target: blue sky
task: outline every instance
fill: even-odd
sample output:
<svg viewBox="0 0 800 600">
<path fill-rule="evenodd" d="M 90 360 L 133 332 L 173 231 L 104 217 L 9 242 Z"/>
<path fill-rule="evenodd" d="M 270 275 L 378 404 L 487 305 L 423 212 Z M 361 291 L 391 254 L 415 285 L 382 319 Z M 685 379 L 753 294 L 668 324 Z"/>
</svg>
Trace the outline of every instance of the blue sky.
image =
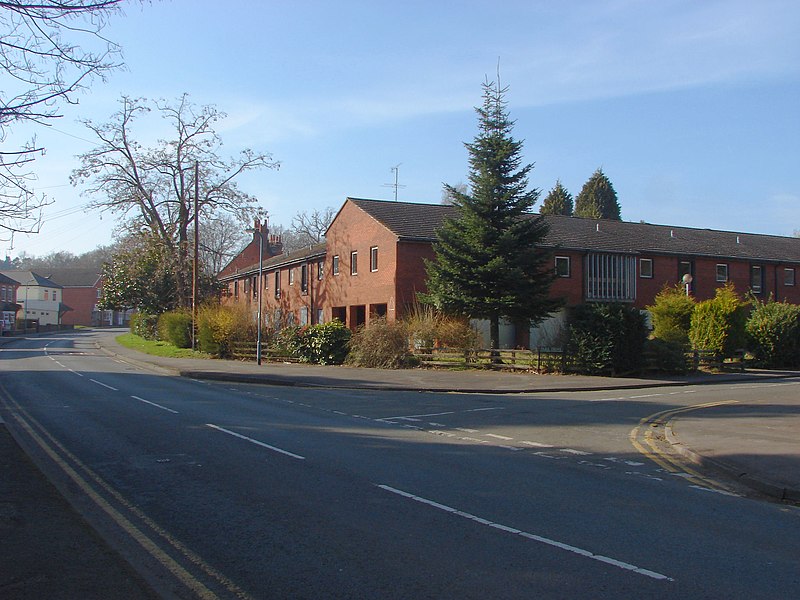
<svg viewBox="0 0 800 600">
<path fill-rule="evenodd" d="M 179 0 L 125 6 L 125 16 L 114 17 L 104 33 L 123 47 L 126 69 L 92 86 L 52 129 L 36 131 L 48 153 L 35 162 L 40 189 L 56 201 L 47 209 L 41 234 L 15 237 L 10 256 L 66 250 L 79 254 L 111 241 L 115 218 L 81 210 L 88 200 L 67 182 L 77 154 L 91 148 L 78 117 L 104 123 L 116 109 L 120 95 L 174 99 L 187 91 L 195 104 L 214 104 L 230 116 L 217 128 L 231 155 L 246 147 L 271 153 L 282 168 L 248 175 L 240 184 L 269 212 L 272 222 L 288 225 L 296 212 L 340 206 L 347 196 L 392 199 L 393 166 L 399 165 L 400 201 L 439 202 L 443 183 L 467 182 L 467 154 L 463 145 L 477 133 L 474 107 L 481 102 L 481 82 L 495 77 L 498 59 L 517 138 L 525 140 L 524 160 L 536 164 L 529 181 L 545 195 L 559 178 L 574 196 L 599 166 L 616 186 L 624 220 L 784 235 L 800 230 L 800 4 L 796 0 L 524 1 L 287 2 Z M 141 124 L 140 137 L 145 141 L 169 134 L 157 122 Z"/>
</svg>

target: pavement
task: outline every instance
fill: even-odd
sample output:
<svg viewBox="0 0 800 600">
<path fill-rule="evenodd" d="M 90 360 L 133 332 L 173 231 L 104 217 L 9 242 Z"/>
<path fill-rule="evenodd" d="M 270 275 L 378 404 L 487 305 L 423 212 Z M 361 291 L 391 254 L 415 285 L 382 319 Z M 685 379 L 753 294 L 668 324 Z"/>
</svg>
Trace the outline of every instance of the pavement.
<svg viewBox="0 0 800 600">
<path fill-rule="evenodd" d="M 618 378 L 527 374 L 487 371 L 391 370 L 281 363 L 264 363 L 218 360 L 161 358 L 144 354 L 119 346 L 110 335 L 97 337 L 99 350 L 134 364 L 167 374 L 198 379 L 303 387 L 500 394 L 624 390 L 669 386 L 710 385 L 732 382 L 780 383 L 784 379 L 800 378 L 800 371 L 753 371 L 725 374 L 696 374 L 682 377 Z M 666 442 L 687 459 L 707 468 L 723 471 L 745 485 L 774 499 L 800 503 L 800 397 L 781 404 L 767 394 L 763 399 L 746 403 L 728 404 L 674 414 L 662 423 Z M 20 543 L 20 505 L 31 515 L 40 514 L 48 523 L 28 521 L 48 532 L 48 540 L 74 540 L 68 544 L 48 543 L 59 554 L 73 560 L 83 552 L 100 552 L 112 577 L 127 589 L 112 597 L 152 598 L 142 584 L 110 550 L 97 551 L 100 542 L 91 530 L 77 538 L 82 520 L 57 493 L 12 439 L 0 419 L 0 535 L 4 538 L 0 555 L 0 598 L 78 597 L 91 598 L 84 581 L 75 582 L 77 593 L 63 585 L 64 566 L 57 560 L 41 557 L 38 568 L 21 574 L 19 564 L 9 565 L 15 542 Z M 59 582 L 49 593 L 38 584 Z M 2 346 L 14 338 L 0 338 Z"/>
</svg>

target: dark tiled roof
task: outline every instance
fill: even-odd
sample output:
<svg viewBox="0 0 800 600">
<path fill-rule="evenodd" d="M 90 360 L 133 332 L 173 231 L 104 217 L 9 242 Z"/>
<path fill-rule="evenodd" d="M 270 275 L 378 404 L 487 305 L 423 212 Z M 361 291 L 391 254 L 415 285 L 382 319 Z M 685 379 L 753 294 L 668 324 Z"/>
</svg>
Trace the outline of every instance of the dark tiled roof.
<svg viewBox="0 0 800 600">
<path fill-rule="evenodd" d="M 62 286 L 55 282 L 35 272 L 19 270 L 5 270 L 0 272 L 4 275 L 16 281 L 21 285 L 33 285 L 47 287 L 61 288 Z"/>
<path fill-rule="evenodd" d="M 715 257 L 747 260 L 800 262 L 800 238 L 796 238 L 629 222 L 558 216 L 545 216 L 550 229 L 545 243 L 549 246 L 575 250 L 639 254 L 660 254 Z M 446 217 L 457 217 L 457 211 L 453 206 L 350 198 L 349 200 L 385 226 L 403 240 L 435 241 L 436 232 Z"/>
<path fill-rule="evenodd" d="M 97 268 L 64 268 L 62 269 L 50 269 L 48 272 L 48 278 L 64 287 L 93 287 L 100 277 L 100 275 Z"/>
<path fill-rule="evenodd" d="M 263 270 L 268 270 L 277 267 L 288 265 L 301 263 L 308 259 L 320 257 L 324 256 L 326 251 L 326 245 L 324 242 L 288 253 L 272 257 L 263 261 L 262 266 Z M 221 281 L 235 279 L 245 274 L 257 273 L 259 266 L 258 261 L 256 263 L 219 277 Z"/>
<path fill-rule="evenodd" d="M 457 210 L 451 205 L 440 205 L 348 198 L 353 203 L 397 235 L 402 239 L 426 241 L 436 240 L 436 232 L 446 217 L 457 217 Z"/>
</svg>

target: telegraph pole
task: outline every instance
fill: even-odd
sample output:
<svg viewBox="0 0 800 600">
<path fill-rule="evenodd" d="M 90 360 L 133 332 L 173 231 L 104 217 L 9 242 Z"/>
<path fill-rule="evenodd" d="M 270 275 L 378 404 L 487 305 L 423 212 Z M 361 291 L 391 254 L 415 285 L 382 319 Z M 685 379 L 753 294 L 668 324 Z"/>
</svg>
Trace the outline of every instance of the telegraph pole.
<svg viewBox="0 0 800 600">
<path fill-rule="evenodd" d="M 199 214 L 198 207 L 199 185 L 199 165 L 197 160 L 195 163 L 195 184 L 193 204 L 195 226 L 194 231 L 193 273 L 192 288 L 192 349 L 196 350 L 197 312 L 198 276 L 199 248 Z"/>
</svg>

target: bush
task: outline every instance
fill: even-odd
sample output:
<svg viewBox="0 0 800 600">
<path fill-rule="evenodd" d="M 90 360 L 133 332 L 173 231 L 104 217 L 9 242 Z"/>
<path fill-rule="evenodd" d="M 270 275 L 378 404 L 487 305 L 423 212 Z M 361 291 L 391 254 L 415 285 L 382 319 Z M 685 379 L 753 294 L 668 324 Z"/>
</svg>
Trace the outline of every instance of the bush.
<svg viewBox="0 0 800 600">
<path fill-rule="evenodd" d="M 765 303 L 756 300 L 752 311 L 746 323 L 746 331 L 749 337 L 749 347 L 753 352 L 760 365 L 770 368 L 793 368 L 800 367 L 800 306 L 781 302 L 776 302 L 771 299 Z"/>
<path fill-rule="evenodd" d="M 309 326 L 291 326 L 281 329 L 274 338 L 273 347 L 285 354 L 296 358 L 302 362 L 321 364 L 342 364 L 346 359 L 348 352 L 348 343 L 352 333 L 340 320 L 334 320 L 328 323 Z"/>
<path fill-rule="evenodd" d="M 653 337 L 667 342 L 680 344 L 686 347 L 689 343 L 689 334 L 691 323 L 691 319 L 696 303 L 694 299 L 686 294 L 682 285 L 672 287 L 665 286 L 656 296 L 653 305 L 646 308 L 652 314 L 653 332 Z"/>
<path fill-rule="evenodd" d="M 310 347 L 310 354 L 312 362 L 323 364 L 342 364 L 346 359 L 348 352 L 348 344 L 351 338 L 351 332 L 340 320 L 334 320 L 328 323 L 315 325 L 309 328 L 308 340 L 307 342 Z"/>
<path fill-rule="evenodd" d="M 130 326 L 131 333 L 144 339 L 154 341 L 158 339 L 158 316 L 151 314 L 138 312 L 131 315 Z"/>
<path fill-rule="evenodd" d="M 644 315 L 638 310 L 625 304 L 585 304 L 573 308 L 569 317 L 570 337 L 568 345 L 568 351 L 578 372 L 586 374 L 609 374 L 613 376 L 625 375 L 640 371 L 644 365 L 644 345 L 647 338 L 647 330 Z"/>
<path fill-rule="evenodd" d="M 414 305 L 403 320 L 408 337 L 416 348 L 427 348 L 440 347 L 464 349 L 478 347 L 480 338 L 477 332 L 469 323 L 467 319 L 450 316 L 437 312 L 432 306 Z"/>
<path fill-rule="evenodd" d="M 190 312 L 178 310 L 164 313 L 158 317 L 158 335 L 160 340 L 165 341 L 179 348 L 190 348 L 192 344 L 192 316 Z"/>
<path fill-rule="evenodd" d="M 349 345 L 350 351 L 347 358 L 347 362 L 355 366 L 379 368 L 407 368 L 416 364 L 416 360 L 409 350 L 408 335 L 406 325 L 399 322 L 389 323 L 383 318 L 372 321 L 368 327 L 361 327 L 353 334 Z"/>
<path fill-rule="evenodd" d="M 730 283 L 725 286 L 717 289 L 715 298 L 698 303 L 692 315 L 690 333 L 690 342 L 695 349 L 711 351 L 720 358 L 725 358 L 733 356 L 737 350 L 743 348 L 746 342 L 745 324 L 747 319 L 748 306 L 739 297 Z"/>
<path fill-rule="evenodd" d="M 686 374 L 690 369 L 689 361 L 686 354 L 686 345 L 679 342 L 664 340 L 665 339 L 654 338 L 646 341 L 644 350 L 647 370 L 653 371 L 657 371 L 670 374 Z"/>
<path fill-rule="evenodd" d="M 238 343 L 251 342 L 255 344 L 256 336 L 256 324 L 250 312 L 245 307 L 212 305 L 203 307 L 198 311 L 198 328 L 197 337 L 199 349 L 220 358 L 228 358 L 232 356 L 234 345 Z"/>
</svg>

